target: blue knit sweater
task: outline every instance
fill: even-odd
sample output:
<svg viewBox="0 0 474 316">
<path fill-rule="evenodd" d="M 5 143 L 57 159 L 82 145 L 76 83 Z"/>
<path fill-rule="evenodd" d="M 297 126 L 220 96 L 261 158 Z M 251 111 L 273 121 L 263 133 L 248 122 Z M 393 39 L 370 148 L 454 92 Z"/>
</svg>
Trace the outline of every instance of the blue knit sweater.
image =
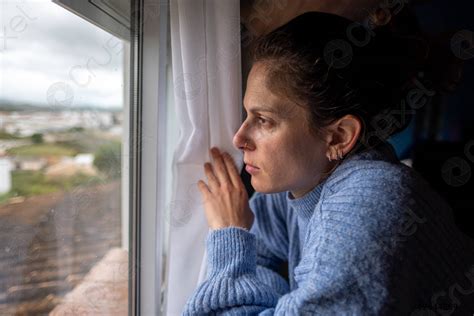
<svg viewBox="0 0 474 316">
<path fill-rule="evenodd" d="M 185 306 L 184 315 L 437 315 L 433 312 L 446 315 L 472 315 L 474 311 L 474 243 L 457 230 L 449 207 L 415 171 L 399 162 L 391 145 L 385 143 L 378 147 L 349 157 L 324 181 L 303 197 L 294 200 L 290 192 L 271 194 L 256 193 L 250 200 L 250 205 L 256 219 L 250 231 L 241 228 L 233 227 L 210 231 L 207 238 L 208 268 L 207 280 L 200 284 Z M 288 281 L 279 274 L 279 266 L 288 262 Z"/>
</svg>

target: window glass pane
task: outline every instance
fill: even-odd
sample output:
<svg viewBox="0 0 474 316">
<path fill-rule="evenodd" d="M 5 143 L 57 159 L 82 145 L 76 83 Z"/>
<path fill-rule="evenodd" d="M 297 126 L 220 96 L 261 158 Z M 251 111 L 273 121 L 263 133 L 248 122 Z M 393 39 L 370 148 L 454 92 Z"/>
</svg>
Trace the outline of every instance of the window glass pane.
<svg viewBox="0 0 474 316">
<path fill-rule="evenodd" d="M 35 315 L 42 314 L 63 315 L 123 315 L 128 313 L 128 220 L 129 216 L 128 203 L 129 85 L 130 45 L 82 18 L 47 0 L 31 1 L 0 1 L 0 140 L 0 315 Z"/>
</svg>

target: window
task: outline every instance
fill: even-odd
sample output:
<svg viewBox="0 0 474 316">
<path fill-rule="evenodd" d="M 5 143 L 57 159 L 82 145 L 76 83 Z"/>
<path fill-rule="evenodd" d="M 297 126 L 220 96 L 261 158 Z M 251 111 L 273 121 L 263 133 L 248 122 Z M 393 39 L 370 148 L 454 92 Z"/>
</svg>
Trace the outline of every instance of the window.
<svg viewBox="0 0 474 316">
<path fill-rule="evenodd" d="M 130 223 L 130 143 L 134 136 L 130 131 L 130 35 L 130 3 L 126 1 L 95 1 L 82 2 L 37 0 L 29 2 L 1 2 L 0 57 L 0 235 L 0 314 L 49 314 L 56 315 L 89 313 L 123 315 L 129 312 L 129 285 L 133 265 L 129 265 Z"/>
</svg>

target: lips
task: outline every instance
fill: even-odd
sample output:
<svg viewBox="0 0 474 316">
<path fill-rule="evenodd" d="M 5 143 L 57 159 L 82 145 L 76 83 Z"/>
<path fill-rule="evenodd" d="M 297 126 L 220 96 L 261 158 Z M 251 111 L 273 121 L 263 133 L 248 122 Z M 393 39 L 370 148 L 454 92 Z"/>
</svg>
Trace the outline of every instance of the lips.
<svg viewBox="0 0 474 316">
<path fill-rule="evenodd" d="M 244 161 L 244 162 L 246 165 L 255 169 L 259 169 L 259 168 L 252 164 L 248 163 Z"/>
<path fill-rule="evenodd" d="M 253 166 L 247 165 L 246 164 L 245 169 L 249 174 L 254 175 L 258 173 L 259 171 L 260 173 L 260 169 L 252 167 Z"/>
</svg>

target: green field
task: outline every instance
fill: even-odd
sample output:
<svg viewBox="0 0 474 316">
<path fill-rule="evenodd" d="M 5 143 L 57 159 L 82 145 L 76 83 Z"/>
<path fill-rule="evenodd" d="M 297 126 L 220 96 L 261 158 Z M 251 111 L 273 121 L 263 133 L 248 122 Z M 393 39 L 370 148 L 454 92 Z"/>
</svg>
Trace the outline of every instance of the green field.
<svg viewBox="0 0 474 316">
<path fill-rule="evenodd" d="M 104 178 L 96 176 L 90 176 L 82 174 L 78 174 L 70 177 L 64 177 L 49 179 L 40 171 L 12 171 L 12 188 L 10 192 L 6 194 L 0 195 L 0 204 L 6 202 L 10 197 L 21 196 L 25 196 L 25 197 L 50 193 L 60 191 L 66 191 L 78 186 L 95 185 L 106 181 Z"/>
<path fill-rule="evenodd" d="M 120 176 L 121 168 L 121 146 L 120 142 L 108 139 L 103 139 L 92 134 L 78 130 L 71 140 L 54 143 L 42 143 L 26 145 L 8 149 L 7 152 L 8 155 L 24 157 L 49 157 L 74 156 L 79 153 L 89 152 L 94 153 L 96 160 L 93 164 L 100 170 L 100 176 L 90 176 L 82 174 L 78 174 L 68 177 L 62 177 L 48 178 L 44 175 L 44 171 L 22 171 L 18 170 L 12 172 L 12 188 L 9 193 L 0 195 L 0 204 L 5 203 L 9 198 L 19 196 L 25 196 L 25 197 L 50 193 L 58 191 L 69 190 L 74 187 L 98 184 L 103 183 Z"/>
<path fill-rule="evenodd" d="M 13 140 L 22 139 L 22 138 L 8 133 L 4 131 L 0 130 L 0 140 Z"/>
</svg>

